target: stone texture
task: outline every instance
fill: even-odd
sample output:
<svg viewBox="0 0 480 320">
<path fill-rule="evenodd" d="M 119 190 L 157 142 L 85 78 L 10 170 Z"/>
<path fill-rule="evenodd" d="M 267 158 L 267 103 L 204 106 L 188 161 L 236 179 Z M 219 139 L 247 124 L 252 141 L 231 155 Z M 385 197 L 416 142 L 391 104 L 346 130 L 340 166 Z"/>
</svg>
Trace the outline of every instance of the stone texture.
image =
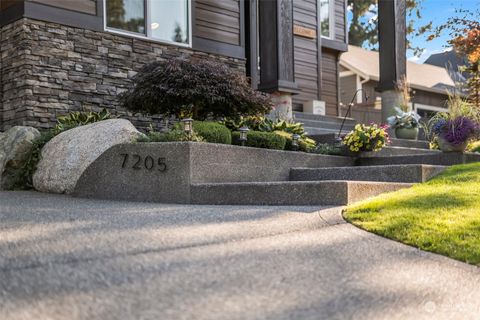
<svg viewBox="0 0 480 320">
<path fill-rule="evenodd" d="M 317 319 L 363 319 L 415 320 L 478 319 L 480 312 L 480 275 L 479 268 L 392 241 L 361 230 L 344 222 L 338 208 L 284 207 L 194 206 L 87 200 L 61 195 L 42 194 L 33 192 L 0 192 L 0 214 L 2 218 L 0 266 L 0 307 L 2 320 L 24 320 L 49 319 L 64 320 L 163 319 L 231 320 L 272 319 L 278 320 Z"/>
<path fill-rule="evenodd" d="M 18 170 L 20 170 L 24 165 L 29 151 L 31 150 L 33 141 L 40 136 L 40 132 L 36 129 L 31 127 L 16 126 L 3 133 L 0 132 L 0 190 L 5 189 L 11 189 L 12 187 L 14 177 Z"/>
<path fill-rule="evenodd" d="M 222 205 L 347 205 L 382 193 L 394 191 L 413 185 L 408 183 L 344 181 L 286 181 L 284 182 L 254 182 L 232 183 L 213 183 L 193 184 L 191 188 L 191 203 L 195 204 Z"/>
<path fill-rule="evenodd" d="M 151 41 L 104 32 L 98 32 L 25 18 L 1 27 L 0 36 L 1 41 L 0 52 L 2 80 L 0 106 L 0 130 L 4 130 L 16 125 L 26 125 L 41 128 L 49 128 L 54 126 L 56 118 L 71 111 L 90 110 L 98 111 L 105 107 L 112 113 L 129 119 L 139 128 L 146 128 L 152 121 L 159 127 L 164 124 L 158 116 L 148 117 L 130 114 L 120 106 L 118 96 L 132 86 L 132 77 L 147 63 L 179 56 L 209 59 L 223 62 L 241 73 L 245 73 L 245 60 L 205 53 L 182 47 L 157 43 Z"/>
<path fill-rule="evenodd" d="M 119 145 L 110 149 L 101 156 L 88 168 L 79 180 L 74 194 L 83 197 L 110 199 L 124 199 L 140 201 L 151 201 L 171 203 L 189 203 L 191 198 L 190 184 L 195 183 L 265 181 L 283 181 L 288 180 L 290 167 L 303 165 L 312 167 L 344 165 L 353 165 L 353 159 L 346 157 L 341 157 L 252 148 L 218 144 L 202 143 L 174 142 L 170 143 L 143 143 Z M 165 158 L 166 171 L 158 171 L 162 168 L 157 164 L 160 158 Z M 151 160 L 147 160 L 148 156 L 156 164 L 150 169 Z M 126 164 L 122 167 L 126 153 L 128 157 Z M 139 165 L 136 170 L 133 165 L 139 160 Z M 135 155 L 140 158 L 135 159 Z"/>
<path fill-rule="evenodd" d="M 77 127 L 59 134 L 47 143 L 42 150 L 41 157 L 37 170 L 33 177 L 33 183 L 36 190 L 55 193 L 68 193 L 72 192 L 78 180 L 87 167 L 112 146 L 123 143 L 132 143 L 140 134 L 128 120 L 122 119 L 110 119 L 83 126 Z"/>
<path fill-rule="evenodd" d="M 377 157 L 361 158 L 357 159 L 357 165 L 367 166 L 374 165 L 410 164 L 424 164 L 446 166 L 476 162 L 480 162 L 480 154 L 472 153 L 445 153 L 439 152 L 434 154 L 406 155 L 404 156 L 400 155 L 389 157 Z"/>
<path fill-rule="evenodd" d="M 446 168 L 445 166 L 420 165 L 414 164 L 412 165 L 397 165 L 353 167 L 318 168 L 292 168 L 290 172 L 290 180 L 295 181 L 310 181 L 333 180 L 375 181 L 392 182 L 418 183 L 427 181 L 438 174 Z"/>
</svg>

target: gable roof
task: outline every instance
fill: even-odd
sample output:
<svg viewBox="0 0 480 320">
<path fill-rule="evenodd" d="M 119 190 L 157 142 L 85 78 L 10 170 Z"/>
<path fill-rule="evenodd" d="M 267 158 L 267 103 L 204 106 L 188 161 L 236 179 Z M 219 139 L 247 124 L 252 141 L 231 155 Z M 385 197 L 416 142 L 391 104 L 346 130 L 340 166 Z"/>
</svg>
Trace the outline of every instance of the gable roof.
<svg viewBox="0 0 480 320">
<path fill-rule="evenodd" d="M 407 81 L 411 88 L 437 93 L 446 94 L 447 90 L 451 91 L 455 88 L 455 84 L 445 68 L 440 67 L 427 64 L 418 64 L 407 60 Z M 348 45 L 348 52 L 343 53 L 340 58 L 340 65 L 358 74 L 364 78 L 368 78 L 375 81 L 379 81 L 379 52 L 371 51 L 355 46 Z"/>
</svg>

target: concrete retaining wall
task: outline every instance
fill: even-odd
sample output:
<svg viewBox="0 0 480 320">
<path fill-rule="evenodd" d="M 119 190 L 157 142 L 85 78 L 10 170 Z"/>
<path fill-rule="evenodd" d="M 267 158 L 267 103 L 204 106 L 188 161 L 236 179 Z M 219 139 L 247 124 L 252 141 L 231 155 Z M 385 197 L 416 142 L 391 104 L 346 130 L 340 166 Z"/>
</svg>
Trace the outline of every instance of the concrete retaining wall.
<svg viewBox="0 0 480 320">
<path fill-rule="evenodd" d="M 331 156 L 272 150 L 206 143 L 173 142 L 171 143 L 144 143 L 117 145 L 108 150 L 97 159 L 83 174 L 77 184 L 74 195 L 85 197 L 122 200 L 153 201 L 172 203 L 190 203 L 191 184 L 200 183 L 288 181 L 291 167 L 321 167 L 350 166 L 354 164 L 354 159 L 347 157 Z"/>
</svg>

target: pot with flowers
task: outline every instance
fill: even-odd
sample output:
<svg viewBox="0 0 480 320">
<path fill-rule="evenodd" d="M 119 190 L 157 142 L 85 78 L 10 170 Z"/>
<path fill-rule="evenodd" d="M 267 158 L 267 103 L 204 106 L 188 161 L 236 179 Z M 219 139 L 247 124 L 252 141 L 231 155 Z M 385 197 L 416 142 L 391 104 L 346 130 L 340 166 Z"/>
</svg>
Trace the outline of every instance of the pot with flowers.
<svg viewBox="0 0 480 320">
<path fill-rule="evenodd" d="M 357 124 L 351 132 L 346 135 L 343 139 L 343 144 L 348 148 L 349 152 L 357 154 L 357 153 L 361 152 L 378 151 L 382 149 L 385 145 L 389 143 L 389 139 L 387 131 L 387 126 L 379 126 L 375 124 L 366 125 L 364 124 Z"/>
<path fill-rule="evenodd" d="M 418 138 L 420 123 L 419 124 L 420 116 L 414 111 L 403 111 L 402 109 L 395 107 L 395 110 L 397 114 L 388 118 L 387 121 L 390 127 L 395 130 L 395 136 L 400 139 L 418 140 Z"/>
<path fill-rule="evenodd" d="M 445 152 L 464 152 L 469 142 L 477 135 L 478 129 L 478 125 L 471 119 L 465 116 L 449 117 L 448 116 L 440 117 L 434 120 L 432 127 L 432 132 L 438 144 L 439 149 Z"/>
<path fill-rule="evenodd" d="M 439 149 L 445 152 L 463 152 L 470 141 L 478 137 L 479 133 L 479 121 L 480 117 L 479 110 L 472 105 L 472 103 L 457 94 L 449 95 L 448 108 L 448 112 L 437 113 L 428 123 L 425 127 L 427 135 L 432 145 L 438 145 Z"/>
<path fill-rule="evenodd" d="M 394 108 L 396 114 L 386 119 L 391 129 L 395 130 L 395 134 L 396 138 L 401 139 L 417 140 L 418 138 L 420 123 L 419 125 L 420 116 L 416 112 L 412 110 L 410 102 L 411 102 L 411 90 L 409 86 L 405 77 L 403 77 L 397 84 L 396 89 L 399 93 L 401 98 L 397 107 Z"/>
</svg>

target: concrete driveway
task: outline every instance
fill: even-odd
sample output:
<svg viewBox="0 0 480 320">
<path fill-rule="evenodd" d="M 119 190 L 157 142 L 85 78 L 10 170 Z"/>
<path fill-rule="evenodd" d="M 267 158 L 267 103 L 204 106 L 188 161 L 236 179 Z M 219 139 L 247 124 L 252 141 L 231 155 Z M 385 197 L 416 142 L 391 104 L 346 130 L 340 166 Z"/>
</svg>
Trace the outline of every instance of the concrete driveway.
<svg viewBox="0 0 480 320">
<path fill-rule="evenodd" d="M 29 192 L 0 192 L 0 319 L 295 319 L 480 319 L 480 269 L 436 255 L 427 253 L 362 231 L 343 221 L 337 208 L 208 206 L 191 206 L 88 200 Z"/>
</svg>

